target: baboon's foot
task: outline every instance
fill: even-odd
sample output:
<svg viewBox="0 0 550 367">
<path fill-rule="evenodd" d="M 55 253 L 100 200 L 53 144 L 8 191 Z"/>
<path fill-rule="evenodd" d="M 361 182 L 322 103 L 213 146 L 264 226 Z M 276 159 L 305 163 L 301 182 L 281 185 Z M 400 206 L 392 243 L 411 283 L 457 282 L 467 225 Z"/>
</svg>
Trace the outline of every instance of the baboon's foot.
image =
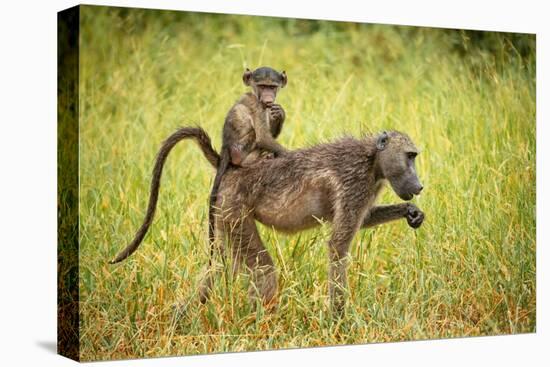
<svg viewBox="0 0 550 367">
<path fill-rule="evenodd" d="M 340 302 L 338 303 L 332 303 L 331 306 L 331 313 L 332 317 L 336 319 L 340 319 L 344 317 L 345 315 L 345 304 L 344 302 Z"/>
<path fill-rule="evenodd" d="M 214 266 L 207 270 L 200 282 L 198 289 L 199 295 L 199 300 L 201 304 L 205 304 L 208 300 L 210 296 L 214 282 L 214 276 L 219 275 L 220 269 Z"/>
<path fill-rule="evenodd" d="M 345 314 L 345 310 L 347 301 L 349 295 L 346 289 L 339 285 L 334 285 L 329 288 L 330 298 L 330 312 L 332 317 L 338 319 L 342 318 Z"/>
<path fill-rule="evenodd" d="M 277 310 L 278 306 L 278 299 L 277 295 L 278 285 L 275 271 L 271 269 L 265 270 L 261 270 L 257 269 L 253 275 L 253 281 L 250 285 L 249 290 L 249 297 L 253 305 L 260 304 L 268 311 L 273 312 Z"/>
<path fill-rule="evenodd" d="M 272 300 L 262 302 L 262 305 L 265 310 L 269 313 L 274 313 L 278 310 L 279 304 L 279 299 L 277 295 L 275 295 L 270 299 Z"/>
<path fill-rule="evenodd" d="M 269 313 L 271 314 L 277 312 L 277 311 L 279 307 L 279 300 L 277 296 L 275 296 L 268 300 L 261 299 L 261 298 L 255 295 L 249 297 L 252 306 L 252 310 L 253 312 L 257 312 L 260 308 L 264 310 L 265 313 Z"/>
<path fill-rule="evenodd" d="M 210 296 L 212 285 L 212 281 L 211 277 L 206 277 L 201 283 L 199 287 L 199 300 L 201 304 L 205 304 L 208 300 Z"/>
</svg>

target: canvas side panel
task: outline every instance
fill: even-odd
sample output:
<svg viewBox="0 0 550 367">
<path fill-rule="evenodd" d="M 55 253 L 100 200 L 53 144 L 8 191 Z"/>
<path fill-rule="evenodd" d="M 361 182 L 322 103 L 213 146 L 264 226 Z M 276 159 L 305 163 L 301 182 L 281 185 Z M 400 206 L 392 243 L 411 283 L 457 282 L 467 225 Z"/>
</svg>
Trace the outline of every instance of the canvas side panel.
<svg viewBox="0 0 550 367">
<path fill-rule="evenodd" d="M 58 273 L 57 277 L 58 291 L 57 299 L 58 305 L 57 341 L 58 353 L 74 360 L 79 360 L 79 311 L 78 307 L 79 295 L 79 248 L 78 244 L 79 202 L 78 174 L 79 170 L 78 159 L 79 149 L 78 145 L 79 139 L 79 100 L 78 96 L 79 70 L 79 31 L 80 7 L 74 7 L 58 13 L 58 154 L 57 158 L 58 170 L 58 190 L 57 194 L 58 216 Z"/>
</svg>

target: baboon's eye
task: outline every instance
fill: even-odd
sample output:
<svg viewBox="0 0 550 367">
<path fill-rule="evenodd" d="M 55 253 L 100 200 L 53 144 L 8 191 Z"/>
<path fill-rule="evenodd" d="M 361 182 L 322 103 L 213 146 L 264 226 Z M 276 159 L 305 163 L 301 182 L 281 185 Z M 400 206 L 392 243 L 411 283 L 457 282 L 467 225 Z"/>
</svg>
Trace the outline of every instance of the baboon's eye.
<svg viewBox="0 0 550 367">
<path fill-rule="evenodd" d="M 417 153 L 415 152 L 408 152 L 407 155 L 408 158 L 412 160 L 413 159 L 417 156 Z"/>
</svg>

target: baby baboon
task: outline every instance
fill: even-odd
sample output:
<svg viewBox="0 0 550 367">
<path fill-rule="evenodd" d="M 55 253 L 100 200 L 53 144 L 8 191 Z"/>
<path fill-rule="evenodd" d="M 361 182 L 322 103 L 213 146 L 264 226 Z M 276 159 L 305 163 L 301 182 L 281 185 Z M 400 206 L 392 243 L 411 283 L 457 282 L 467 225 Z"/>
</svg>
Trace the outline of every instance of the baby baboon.
<svg viewBox="0 0 550 367">
<path fill-rule="evenodd" d="M 221 156 L 211 192 L 209 203 L 209 240 L 213 249 L 215 227 L 214 216 L 214 208 L 220 183 L 229 165 L 238 166 L 248 166 L 261 157 L 270 155 L 281 156 L 286 150 L 274 140 L 281 131 L 285 118 L 285 113 L 281 106 L 275 103 L 277 92 L 287 84 L 287 77 L 285 71 L 280 73 L 269 67 L 261 67 L 253 71 L 246 69 L 242 77 L 244 84 L 251 87 L 252 91 L 243 95 L 228 112 L 224 122 L 221 152 Z"/>
<path fill-rule="evenodd" d="M 357 230 L 405 217 L 411 228 L 417 228 L 423 223 L 424 215 L 414 204 L 406 203 L 381 206 L 374 206 L 378 194 L 387 180 L 400 198 L 409 200 L 423 190 L 415 171 L 415 160 L 418 150 L 407 135 L 397 132 L 383 133 L 376 137 L 366 137 L 362 139 L 346 138 L 338 141 L 289 152 L 279 159 L 267 160 L 239 169 L 229 169 L 221 185 L 216 206 L 219 210 L 216 220 L 219 237 L 229 240 L 228 248 L 234 259 L 235 268 L 244 263 L 251 271 L 253 283 L 249 291 L 252 298 L 259 298 L 266 304 L 273 303 L 277 288 L 277 281 L 273 262 L 259 236 L 255 220 L 283 232 L 294 232 L 317 226 L 319 218 L 332 222 L 332 235 L 328 243 L 330 260 L 329 289 L 333 308 L 338 313 L 343 311 L 346 282 L 347 258 L 351 241 Z M 200 291 L 201 302 L 206 301 L 212 284 L 212 277 L 216 272 L 212 270 L 205 276 Z"/>
<path fill-rule="evenodd" d="M 169 137 L 163 144 L 158 154 L 154 169 L 147 212 L 143 223 L 137 232 L 133 240 L 111 263 L 120 262 L 132 254 L 139 246 L 152 222 L 156 208 L 161 176 L 164 163 L 170 151 L 176 143 L 183 139 L 191 138 L 196 140 L 209 161 L 217 170 L 209 202 L 209 239 L 213 250 L 214 232 L 214 219 L 213 206 L 215 202 L 219 185 L 224 174 L 229 166 L 247 166 L 261 157 L 270 155 L 281 156 L 286 150 L 274 140 L 280 133 L 285 119 L 285 111 L 281 106 L 275 103 L 277 92 L 287 84 L 287 77 L 285 71 L 280 73 L 269 67 L 261 67 L 253 71 L 246 69 L 242 77 L 244 84 L 251 87 L 252 91 L 243 95 L 228 112 L 224 123 L 221 156 L 212 148 L 209 136 L 200 128 L 181 128 Z"/>
</svg>

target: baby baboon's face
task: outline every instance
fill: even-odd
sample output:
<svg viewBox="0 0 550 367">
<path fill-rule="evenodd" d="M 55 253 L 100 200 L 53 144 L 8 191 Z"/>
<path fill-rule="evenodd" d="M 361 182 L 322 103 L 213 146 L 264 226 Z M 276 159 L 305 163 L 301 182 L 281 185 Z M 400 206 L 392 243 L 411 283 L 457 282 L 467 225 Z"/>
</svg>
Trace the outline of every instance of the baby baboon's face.
<svg viewBox="0 0 550 367">
<path fill-rule="evenodd" d="M 383 175 L 390 183 L 393 189 L 400 198 L 404 200 L 411 200 L 414 195 L 419 195 L 423 187 L 418 178 L 415 167 L 415 159 L 418 154 L 418 150 L 407 135 L 397 132 L 384 133 L 379 136 L 377 143 L 379 168 Z"/>
<path fill-rule="evenodd" d="M 254 93 L 258 98 L 264 107 L 270 108 L 275 102 L 276 96 L 280 88 L 283 88 L 287 83 L 287 77 L 285 71 L 279 72 L 269 67 L 261 67 L 253 71 L 246 69 L 243 75 L 243 80 L 244 84 L 251 87 Z"/>
</svg>

